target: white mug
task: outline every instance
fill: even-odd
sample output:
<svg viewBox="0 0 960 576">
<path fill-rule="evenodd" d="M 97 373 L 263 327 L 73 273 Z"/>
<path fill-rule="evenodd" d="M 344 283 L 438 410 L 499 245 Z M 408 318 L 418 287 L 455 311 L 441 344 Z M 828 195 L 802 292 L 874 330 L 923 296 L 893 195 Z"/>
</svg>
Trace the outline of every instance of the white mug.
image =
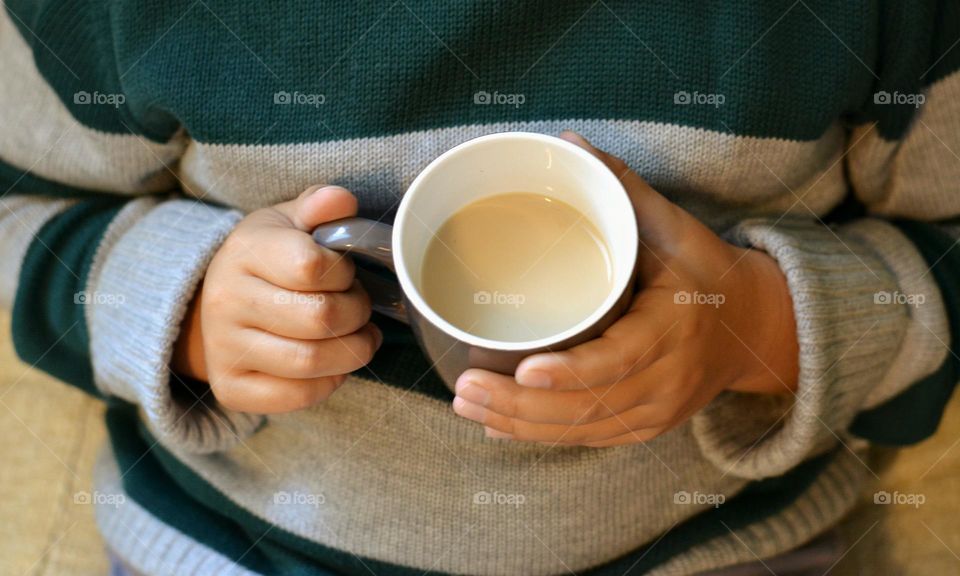
<svg viewBox="0 0 960 576">
<path fill-rule="evenodd" d="M 598 336 L 625 311 L 633 295 L 638 249 L 638 231 L 632 203 L 617 176 L 589 152 L 565 140 L 536 133 L 510 132 L 483 136 L 460 144 L 433 160 L 413 181 L 401 201 L 393 226 L 361 218 L 349 218 L 320 225 L 312 234 L 321 245 L 376 262 L 395 273 L 397 284 L 357 268 L 358 278 L 370 295 L 374 310 L 411 325 L 419 344 L 451 391 L 459 375 L 468 368 L 476 367 L 511 375 L 522 358 L 543 351 L 560 351 Z M 516 191 L 528 192 L 561 200 L 575 208 L 596 226 L 609 249 L 612 269 L 612 288 L 600 306 L 574 326 L 546 337 L 522 341 L 498 341 L 471 334 L 451 324 L 432 309 L 422 297 L 421 276 L 431 272 L 422 268 L 425 252 L 437 230 L 457 211 L 480 198 Z"/>
</svg>

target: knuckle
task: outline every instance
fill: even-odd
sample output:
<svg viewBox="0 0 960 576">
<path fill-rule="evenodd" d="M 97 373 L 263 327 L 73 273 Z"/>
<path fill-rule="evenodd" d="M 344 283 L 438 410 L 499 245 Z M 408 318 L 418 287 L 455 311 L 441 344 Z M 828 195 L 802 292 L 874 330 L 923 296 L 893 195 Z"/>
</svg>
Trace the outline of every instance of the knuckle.
<svg viewBox="0 0 960 576">
<path fill-rule="evenodd" d="M 680 369 L 673 384 L 670 388 L 674 390 L 681 391 L 689 390 L 699 386 L 706 379 L 706 372 L 705 368 L 695 363 L 692 363 Z M 674 398 L 678 394 L 672 394 Z"/>
<path fill-rule="evenodd" d="M 615 352 L 616 359 L 614 363 L 615 369 L 615 376 L 618 381 L 628 375 L 637 364 L 638 359 L 634 359 L 630 349 L 628 350 L 625 342 L 619 339 L 611 339 L 612 343 L 612 348 Z"/>
<path fill-rule="evenodd" d="M 308 373 L 314 370 L 322 361 L 321 353 L 317 347 L 308 342 L 302 342 L 293 346 L 289 354 L 288 360 L 295 370 L 301 374 Z"/>
<path fill-rule="evenodd" d="M 222 282 L 208 282 L 204 284 L 202 294 L 202 306 L 208 309 L 212 308 L 220 308 L 233 301 L 230 291 L 227 284 Z"/>
<path fill-rule="evenodd" d="M 652 424 L 656 426 L 661 426 L 675 421 L 683 413 L 686 403 L 675 399 L 664 405 L 660 415 Z"/>
<path fill-rule="evenodd" d="M 324 268 L 324 259 L 321 251 L 318 250 L 311 244 L 302 243 L 299 248 L 295 250 L 290 262 L 291 267 L 294 274 L 297 279 L 303 282 L 309 282 L 321 275 Z"/>
<path fill-rule="evenodd" d="M 339 316 L 337 307 L 332 304 L 325 296 L 323 299 L 311 305 L 310 310 L 310 319 L 314 325 L 323 328 L 326 332 L 333 333 L 335 324 Z"/>
<path fill-rule="evenodd" d="M 247 228 L 241 225 L 237 227 L 234 231 L 229 234 L 223 242 L 218 252 L 230 255 L 233 255 L 240 251 L 246 244 L 243 238 Z"/>
<path fill-rule="evenodd" d="M 244 411 L 245 406 L 242 397 L 238 394 L 237 385 L 224 376 L 210 377 L 211 391 L 219 404 L 228 410 L 237 412 Z"/>
<path fill-rule="evenodd" d="M 592 421 L 596 418 L 598 402 L 593 398 L 584 398 L 578 402 L 577 408 L 574 414 L 575 422 L 588 422 Z"/>
<path fill-rule="evenodd" d="M 603 418 L 608 411 L 606 407 L 600 399 L 591 396 L 580 401 L 579 405 L 577 422 L 593 422 Z"/>
</svg>

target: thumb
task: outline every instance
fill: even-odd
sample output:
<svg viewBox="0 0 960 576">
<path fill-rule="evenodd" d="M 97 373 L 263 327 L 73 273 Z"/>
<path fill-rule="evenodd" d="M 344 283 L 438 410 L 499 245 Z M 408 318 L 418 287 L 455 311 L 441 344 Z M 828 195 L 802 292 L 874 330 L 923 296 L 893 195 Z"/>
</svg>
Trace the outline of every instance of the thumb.
<svg viewBox="0 0 960 576">
<path fill-rule="evenodd" d="M 565 131 L 560 134 L 560 138 L 583 148 L 602 161 L 622 183 L 633 205 L 642 242 L 650 249 L 655 250 L 664 248 L 679 235 L 685 213 L 678 207 L 655 190 L 622 160 L 595 147 L 583 137 L 572 131 Z"/>
<path fill-rule="evenodd" d="M 343 187 L 318 185 L 307 189 L 295 199 L 275 205 L 274 208 L 288 219 L 297 229 L 309 232 L 321 224 L 338 219 L 356 216 L 358 207 L 356 197 L 349 191 Z"/>
</svg>

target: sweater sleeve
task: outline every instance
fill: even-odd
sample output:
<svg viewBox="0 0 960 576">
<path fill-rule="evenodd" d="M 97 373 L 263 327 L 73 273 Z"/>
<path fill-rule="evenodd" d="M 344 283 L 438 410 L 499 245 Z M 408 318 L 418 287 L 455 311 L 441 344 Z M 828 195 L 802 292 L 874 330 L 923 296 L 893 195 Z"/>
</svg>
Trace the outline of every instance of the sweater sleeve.
<svg viewBox="0 0 960 576">
<path fill-rule="evenodd" d="M 42 40 L 29 32 L 44 27 L 39 10 L 29 11 L 22 2 L 0 8 L 0 127 L 0 188 L 0 260 L 6 267 L 0 283 L 0 303 L 11 309 L 14 347 L 24 361 L 105 400 L 136 403 L 155 431 L 188 449 L 204 453 L 228 448 L 257 429 L 260 418 L 227 411 L 215 401 L 205 384 L 185 381 L 168 368 L 182 318 L 213 254 L 241 217 L 239 213 L 177 194 L 176 162 L 186 146 L 186 136 L 164 116 L 137 112 L 137 102 L 124 91 L 99 29 L 85 37 L 83 21 L 74 23 L 76 53 L 63 60 L 52 57 Z"/>
<path fill-rule="evenodd" d="M 934 34 L 922 58 L 906 59 L 902 45 L 889 46 L 882 74 L 862 113 L 860 126 L 850 132 L 844 158 L 851 191 L 867 209 L 867 216 L 839 225 L 826 225 L 817 218 L 761 218 L 742 222 L 729 233 L 732 242 L 766 251 L 778 262 L 785 275 L 793 301 L 799 347 L 799 388 L 794 396 L 766 397 L 726 392 L 693 418 L 693 431 L 705 455 L 722 470 L 750 479 L 781 474 L 804 460 L 840 442 L 850 446 L 859 439 L 897 445 L 920 441 L 935 431 L 958 378 L 960 359 L 955 351 L 960 340 L 960 250 L 955 250 L 957 234 L 948 221 L 960 216 L 960 54 L 951 52 L 944 39 L 958 34 L 956 13 L 939 21 L 950 23 L 951 31 Z"/>
</svg>

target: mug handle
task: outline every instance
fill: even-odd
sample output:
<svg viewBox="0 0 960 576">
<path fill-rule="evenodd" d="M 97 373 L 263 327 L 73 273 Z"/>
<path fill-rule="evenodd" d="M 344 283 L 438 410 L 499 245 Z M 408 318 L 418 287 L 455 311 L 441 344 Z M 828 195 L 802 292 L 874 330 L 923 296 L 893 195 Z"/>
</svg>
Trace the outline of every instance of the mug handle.
<svg viewBox="0 0 960 576">
<path fill-rule="evenodd" d="M 335 251 L 348 254 L 382 266 L 394 273 L 392 238 L 392 226 L 373 220 L 356 217 L 350 217 L 322 224 L 312 231 L 312 237 L 318 244 Z M 409 324 L 402 291 L 396 279 L 392 281 L 372 271 L 357 267 L 356 276 L 370 297 L 373 310 L 398 321 Z"/>
</svg>

